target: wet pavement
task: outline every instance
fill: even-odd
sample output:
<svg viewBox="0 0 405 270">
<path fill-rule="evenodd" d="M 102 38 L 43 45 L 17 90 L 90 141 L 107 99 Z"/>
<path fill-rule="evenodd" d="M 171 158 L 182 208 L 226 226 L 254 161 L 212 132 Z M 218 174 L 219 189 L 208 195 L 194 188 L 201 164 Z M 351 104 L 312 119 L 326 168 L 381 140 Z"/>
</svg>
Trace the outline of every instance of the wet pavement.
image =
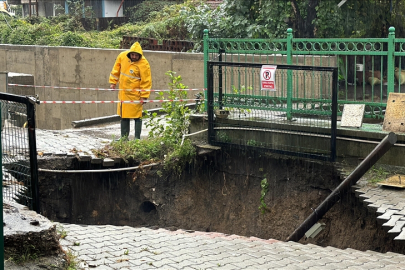
<svg viewBox="0 0 405 270">
<path fill-rule="evenodd" d="M 351 249 L 341 249 L 330 247 L 321 247 L 310 244 L 305 245 L 293 242 L 286 242 L 269 239 L 262 239 L 211 232 L 188 231 L 180 230 L 172 231 L 164 229 L 140 227 L 134 228 L 126 226 L 58 224 L 59 230 L 66 231 L 66 237 L 60 240 L 62 248 L 76 257 L 78 264 L 77 269 L 234 269 L 405 269 L 405 255 L 390 252 L 386 253 L 379 253 L 371 251 L 359 251 Z M 58 131 L 44 130 L 36 130 L 37 150 L 40 155 L 68 155 L 79 154 L 85 156 L 91 156 L 91 149 L 100 148 L 119 137 L 120 129 L 119 121 L 109 124 Z M 384 193 L 380 187 L 369 188 L 360 185 L 355 188 L 359 197 L 376 212 L 384 224 L 396 232 L 399 241 L 404 240 L 405 218 L 398 215 L 405 215 L 405 192 L 401 190 L 394 193 L 388 191 Z M 144 124 L 142 136 L 147 136 L 148 131 Z M 131 122 L 131 132 L 135 130 Z"/>
<path fill-rule="evenodd" d="M 60 224 L 67 233 L 66 238 L 60 241 L 63 248 L 75 255 L 80 262 L 79 269 L 163 269 L 167 270 L 184 269 L 299 269 L 405 269 L 405 255 L 388 252 L 383 254 L 371 251 L 363 252 L 351 249 L 339 249 L 331 247 L 321 247 L 310 244 L 304 245 L 293 242 L 284 242 L 270 239 L 268 240 L 251 237 L 245 237 L 215 233 L 182 230 L 170 231 L 165 229 L 135 228 L 124 226 L 90 226 L 67 224 Z"/>
</svg>

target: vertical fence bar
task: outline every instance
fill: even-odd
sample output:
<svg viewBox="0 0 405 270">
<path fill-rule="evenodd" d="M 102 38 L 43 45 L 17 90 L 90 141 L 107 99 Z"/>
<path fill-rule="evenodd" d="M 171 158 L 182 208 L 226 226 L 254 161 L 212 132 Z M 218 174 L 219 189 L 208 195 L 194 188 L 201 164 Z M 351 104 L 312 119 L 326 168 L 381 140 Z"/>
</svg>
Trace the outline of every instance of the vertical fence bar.
<svg viewBox="0 0 405 270">
<path fill-rule="evenodd" d="M 35 128 L 36 130 L 35 119 L 35 101 L 30 98 L 27 98 L 29 102 L 27 102 L 27 112 L 28 130 L 29 150 L 30 162 L 31 176 L 32 194 L 32 198 L 33 210 L 40 214 L 39 188 L 38 185 L 38 171 L 37 158 L 36 139 Z"/>
<path fill-rule="evenodd" d="M 207 94 L 208 104 L 208 144 L 212 144 L 214 137 L 214 111 L 213 113 L 214 105 L 214 97 L 213 90 L 214 92 L 213 86 L 213 82 L 214 78 L 213 73 L 213 65 L 210 64 L 212 63 L 207 63 L 207 71 L 208 75 L 207 82 L 207 88 L 208 96 Z"/>
<path fill-rule="evenodd" d="M 223 99 L 222 101 L 223 93 L 223 79 L 222 66 L 219 66 L 218 77 L 218 85 L 219 87 L 218 92 L 219 90 L 218 103 L 219 109 L 223 109 Z M 219 51 L 219 62 L 222 62 L 223 60 L 222 55 L 224 52 L 223 48 L 222 50 L 221 48 Z"/>
<path fill-rule="evenodd" d="M 339 69 L 335 68 L 332 75 L 333 76 L 332 83 L 332 103 L 331 110 L 332 108 L 331 121 L 331 142 L 330 140 L 331 145 L 330 162 L 334 162 L 336 158 L 336 147 L 337 127 L 337 120 L 338 100 L 338 70 Z"/>
<path fill-rule="evenodd" d="M 3 172 L 2 165 L 3 167 L 2 160 L 3 156 L 2 149 L 2 131 L 0 134 L 0 170 L 1 170 L 0 174 L 1 178 L 0 185 L 1 195 L 0 202 L 1 206 L 0 219 L 3 223 L 3 184 L 2 186 L 3 178 Z M 4 226 L 1 226 L 0 248 L 0 269 L 4 269 Z M 5 89 L 7 88 L 8 82 L 8 73 L 6 72 L 0 72 L 0 90 L 6 92 Z M 1 109 L 1 105 L 0 107 L 0 120 L 1 126 L 3 120 L 1 116 L 2 114 Z M 0 129 L 3 129 L 2 125 Z"/>
<path fill-rule="evenodd" d="M 203 34 L 203 42 L 204 60 L 204 88 L 205 88 L 204 92 L 205 102 L 204 110 L 207 111 L 207 99 L 206 101 L 207 94 L 208 80 L 207 82 L 208 68 L 207 64 L 209 59 L 208 52 L 209 52 L 208 43 L 208 37 L 209 39 L 208 32 L 209 32 L 208 29 L 204 29 Z"/>
<path fill-rule="evenodd" d="M 387 98 L 389 95 L 389 93 L 394 92 L 394 64 L 395 66 L 394 59 L 394 54 L 395 48 L 394 44 L 395 40 L 395 30 L 394 26 L 389 28 L 388 42 L 387 63 Z"/>
<path fill-rule="evenodd" d="M 293 77 L 292 70 L 287 70 L 287 110 L 286 114 L 287 116 L 287 120 L 292 120 L 292 95 Z M 292 65 L 292 39 L 293 37 L 291 28 L 287 28 L 287 65 Z"/>
</svg>

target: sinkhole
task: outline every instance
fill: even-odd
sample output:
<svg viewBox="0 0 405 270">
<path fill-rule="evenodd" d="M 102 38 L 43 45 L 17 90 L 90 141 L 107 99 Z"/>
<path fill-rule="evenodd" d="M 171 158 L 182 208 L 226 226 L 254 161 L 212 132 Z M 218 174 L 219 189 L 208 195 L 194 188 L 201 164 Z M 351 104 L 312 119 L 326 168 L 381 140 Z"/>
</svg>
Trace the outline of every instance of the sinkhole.
<svg viewBox="0 0 405 270">
<path fill-rule="evenodd" d="M 95 170 L 95 173 L 73 173 L 38 172 L 41 214 L 51 220 L 63 223 L 98 225 L 103 224 L 139 227 L 157 227 L 232 234 L 284 241 L 343 180 L 341 164 L 277 156 L 273 154 L 231 150 L 226 150 L 213 155 L 198 156 L 193 164 L 187 164 L 181 173 L 167 172 L 161 164 L 140 170 L 96 172 L 103 167 L 89 163 L 85 165 L 74 157 L 56 157 L 38 160 L 38 167 L 65 170 Z M 346 194 L 340 194 L 340 199 L 319 221 L 326 225 L 315 238 L 302 238 L 299 242 L 340 248 L 405 253 L 404 245 L 393 241 L 377 221 L 376 214 L 372 212 L 351 191 Z M 127 164 L 116 164 L 117 168 L 133 165 Z"/>
</svg>

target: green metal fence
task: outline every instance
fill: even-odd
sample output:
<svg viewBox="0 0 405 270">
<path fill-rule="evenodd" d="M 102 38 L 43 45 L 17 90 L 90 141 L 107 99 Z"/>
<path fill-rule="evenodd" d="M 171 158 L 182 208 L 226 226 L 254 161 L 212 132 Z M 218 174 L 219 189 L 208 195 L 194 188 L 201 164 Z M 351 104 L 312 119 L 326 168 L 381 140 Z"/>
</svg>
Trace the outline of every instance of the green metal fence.
<svg viewBox="0 0 405 270">
<path fill-rule="evenodd" d="M 266 64 L 315 66 L 326 67 L 338 67 L 339 80 L 338 101 L 338 115 L 342 114 L 343 104 L 366 104 L 365 118 L 383 119 L 389 93 L 394 92 L 405 93 L 405 39 L 395 38 L 395 28 L 391 27 L 387 38 L 371 38 L 313 39 L 293 38 L 292 29 L 287 29 L 287 39 L 245 39 L 209 38 L 208 30 L 204 30 L 204 48 L 205 78 L 208 78 L 207 67 L 209 61 Z M 311 98 L 323 96 L 318 87 L 302 90 L 300 85 L 293 85 L 293 74 L 288 72 L 281 82 L 289 86 L 290 92 L 284 93 L 288 103 L 296 102 L 311 103 Z M 309 113 L 316 104 L 307 106 Z M 234 86 L 239 89 L 243 87 L 243 81 L 238 85 Z M 307 96 L 302 96 L 299 92 L 305 92 Z M 206 80 L 205 87 L 209 84 Z M 232 93 L 223 93 L 227 95 Z"/>
</svg>

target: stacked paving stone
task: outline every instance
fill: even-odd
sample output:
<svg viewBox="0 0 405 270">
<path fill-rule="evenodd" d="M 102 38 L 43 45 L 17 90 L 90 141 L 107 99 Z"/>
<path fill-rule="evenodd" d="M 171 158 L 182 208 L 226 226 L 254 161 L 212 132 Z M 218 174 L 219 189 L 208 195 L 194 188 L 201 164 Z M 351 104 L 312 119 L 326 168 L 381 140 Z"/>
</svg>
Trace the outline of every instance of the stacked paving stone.
<svg viewBox="0 0 405 270">
<path fill-rule="evenodd" d="M 392 236 L 396 240 L 405 240 L 405 189 L 377 187 L 368 185 L 363 186 L 354 186 L 356 196 L 364 203 L 371 212 L 376 213 L 378 222 L 386 229 L 387 233 Z"/>
</svg>

